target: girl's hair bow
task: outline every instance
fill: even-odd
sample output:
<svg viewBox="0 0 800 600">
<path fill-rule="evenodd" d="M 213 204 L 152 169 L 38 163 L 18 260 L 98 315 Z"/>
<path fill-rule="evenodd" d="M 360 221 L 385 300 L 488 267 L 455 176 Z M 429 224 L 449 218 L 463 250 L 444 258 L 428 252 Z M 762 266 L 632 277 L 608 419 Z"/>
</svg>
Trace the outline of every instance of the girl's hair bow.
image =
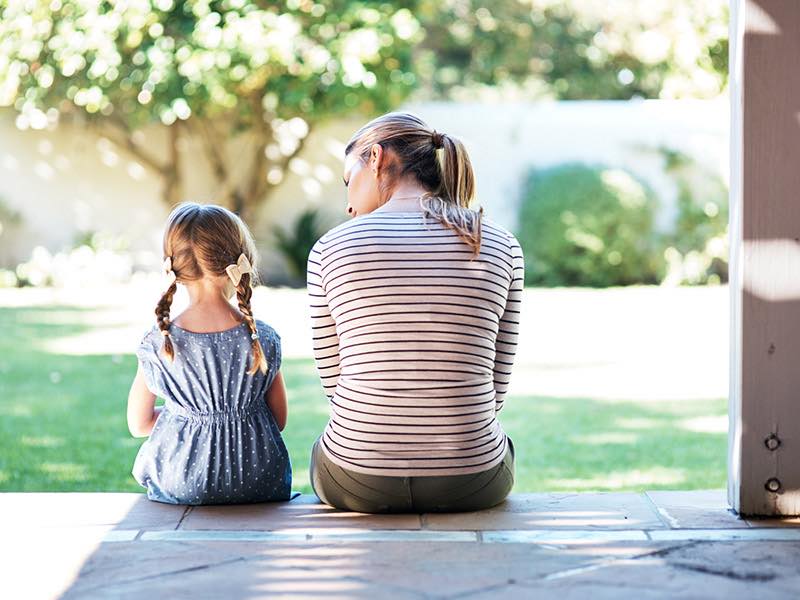
<svg viewBox="0 0 800 600">
<path fill-rule="evenodd" d="M 238 286 L 243 274 L 252 273 L 252 266 L 248 258 L 242 253 L 238 258 L 236 263 L 227 266 L 225 270 L 235 286 Z"/>
</svg>

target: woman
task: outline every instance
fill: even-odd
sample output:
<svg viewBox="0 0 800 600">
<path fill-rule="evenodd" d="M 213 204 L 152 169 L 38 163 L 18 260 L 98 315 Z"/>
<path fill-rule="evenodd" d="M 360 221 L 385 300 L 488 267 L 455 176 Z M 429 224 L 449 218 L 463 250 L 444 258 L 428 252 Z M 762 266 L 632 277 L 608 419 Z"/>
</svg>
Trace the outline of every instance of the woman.
<svg viewBox="0 0 800 600">
<path fill-rule="evenodd" d="M 308 280 L 316 365 L 332 410 L 330 420 L 313 448 L 310 471 L 312 487 L 322 501 L 334 507 L 361 512 L 453 512 L 485 509 L 503 501 L 513 486 L 514 466 L 513 446 L 495 417 L 503 405 L 516 349 L 523 282 L 523 256 L 515 236 L 468 208 L 474 196 L 474 176 L 465 147 L 457 138 L 433 130 L 414 114 L 388 113 L 368 123 L 352 136 L 345 150 L 344 183 L 347 188 L 349 220 L 327 232 L 314 246 L 308 259 Z"/>
</svg>

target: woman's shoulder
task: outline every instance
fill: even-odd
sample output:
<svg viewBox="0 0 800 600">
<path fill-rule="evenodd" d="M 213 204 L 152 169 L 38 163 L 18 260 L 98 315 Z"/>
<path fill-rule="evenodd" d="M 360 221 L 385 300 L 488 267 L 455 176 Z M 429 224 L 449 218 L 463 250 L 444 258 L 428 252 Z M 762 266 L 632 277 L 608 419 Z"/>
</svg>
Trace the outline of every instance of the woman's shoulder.
<svg viewBox="0 0 800 600">
<path fill-rule="evenodd" d="M 360 225 L 362 217 L 357 217 L 359 218 L 350 219 L 339 224 L 333 227 L 323 234 L 317 241 L 315 245 L 318 247 L 323 246 L 333 240 L 339 234 L 350 229 L 355 226 Z"/>
<path fill-rule="evenodd" d="M 481 220 L 482 228 L 483 233 L 488 233 L 494 237 L 502 239 L 507 242 L 511 248 L 515 247 L 519 247 L 519 243 L 515 235 L 505 227 L 488 217 L 484 216 Z"/>
</svg>

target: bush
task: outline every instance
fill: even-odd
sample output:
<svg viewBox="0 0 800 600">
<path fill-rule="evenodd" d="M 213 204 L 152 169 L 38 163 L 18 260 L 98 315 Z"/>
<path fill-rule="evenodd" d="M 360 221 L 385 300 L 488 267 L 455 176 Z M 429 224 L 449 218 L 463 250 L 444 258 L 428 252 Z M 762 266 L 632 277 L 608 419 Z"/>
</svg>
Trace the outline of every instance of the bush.
<svg viewBox="0 0 800 600">
<path fill-rule="evenodd" d="M 276 247 L 285 259 L 290 275 L 297 285 L 302 285 L 305 281 L 307 262 L 311 249 L 318 239 L 325 233 L 325 229 L 321 223 L 320 216 L 316 209 L 310 208 L 302 212 L 289 231 L 285 231 L 277 226 L 273 230 L 276 240 Z"/>
<path fill-rule="evenodd" d="M 678 151 L 660 148 L 665 160 L 665 170 L 675 183 L 678 191 L 677 206 L 677 216 L 674 228 L 664 241 L 666 258 L 669 264 L 665 284 L 718 284 L 728 282 L 728 189 L 722 179 L 690 157 Z"/>
<path fill-rule="evenodd" d="M 518 238 L 525 254 L 526 285 L 603 287 L 636 284 L 658 284 L 666 272 L 666 263 L 654 231 L 654 216 L 657 204 L 650 189 L 625 170 L 581 163 L 569 163 L 541 170 L 532 170 L 525 183 L 520 213 Z"/>
<path fill-rule="evenodd" d="M 38 287 L 91 286 L 112 283 L 125 283 L 130 281 L 133 271 L 133 257 L 127 250 L 127 242 L 122 238 L 96 233 L 87 233 L 77 239 L 73 247 L 53 253 L 41 246 L 34 247 L 29 261 L 17 265 L 14 273 L 16 285 L 20 287 L 34 286 Z M 2 274 L 2 286 L 11 283 L 11 279 L 8 275 Z"/>
</svg>

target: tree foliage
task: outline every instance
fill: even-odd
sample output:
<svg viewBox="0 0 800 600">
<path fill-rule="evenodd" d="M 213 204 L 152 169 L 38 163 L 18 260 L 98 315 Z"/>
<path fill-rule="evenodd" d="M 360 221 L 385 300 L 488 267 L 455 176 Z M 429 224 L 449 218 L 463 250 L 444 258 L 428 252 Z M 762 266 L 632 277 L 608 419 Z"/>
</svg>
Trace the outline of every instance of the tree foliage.
<svg viewBox="0 0 800 600">
<path fill-rule="evenodd" d="M 722 0 L 701 3 L 662 0 L 602 2 L 578 0 L 568 3 L 549 0 L 414 0 L 395 2 L 284 0 L 276 2 L 245 0 L 0 0 L 0 105 L 15 108 L 19 128 L 47 128 L 66 118 L 83 120 L 99 134 L 125 149 L 162 178 L 164 199 L 169 205 L 182 198 L 184 182 L 192 174 L 180 152 L 184 135 L 200 141 L 216 184 L 214 198 L 245 214 L 270 195 L 316 125 L 338 115 L 357 113 L 369 116 L 395 108 L 413 93 L 416 99 L 484 97 L 487 93 L 518 98 L 603 98 L 711 96 L 723 89 L 727 68 L 727 4 Z M 142 127 L 158 122 L 166 128 L 166 147 L 157 152 L 141 134 Z M 239 152 L 232 159 L 229 142 L 239 134 Z"/>
</svg>

